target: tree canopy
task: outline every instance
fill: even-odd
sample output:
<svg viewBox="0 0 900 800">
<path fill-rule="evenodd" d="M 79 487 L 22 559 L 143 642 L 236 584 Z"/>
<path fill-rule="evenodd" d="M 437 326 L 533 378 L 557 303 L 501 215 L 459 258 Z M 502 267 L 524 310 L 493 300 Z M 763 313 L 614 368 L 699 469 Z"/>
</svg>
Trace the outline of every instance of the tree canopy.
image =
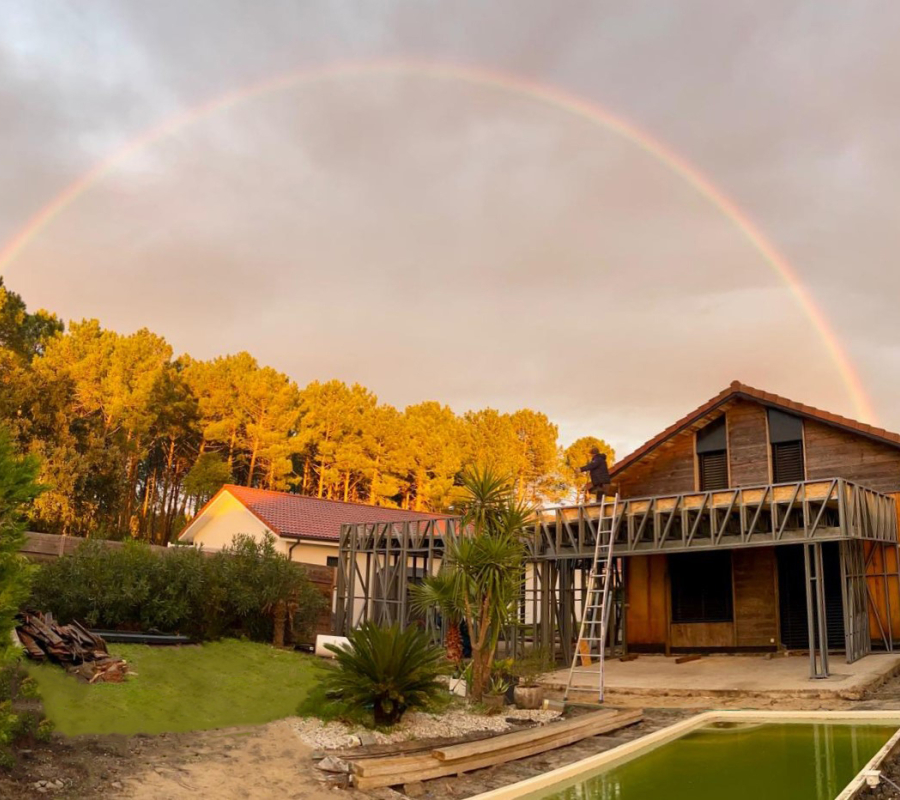
<svg viewBox="0 0 900 800">
<path fill-rule="evenodd" d="M 104 328 L 96 319 L 64 325 L 48 312 L 29 313 L 23 299 L 0 284 L 0 423 L 8 428 L 17 451 L 37 458 L 40 482 L 48 487 L 32 504 L 30 526 L 45 531 L 161 542 L 172 540 L 188 518 L 226 482 L 296 492 L 317 497 L 426 511 L 448 510 L 458 499 L 463 474 L 474 465 L 488 466 L 511 481 L 517 501 L 533 504 L 569 498 L 585 479 L 577 471 L 592 443 L 612 452 L 600 439 L 581 439 L 563 451 L 556 427 L 543 413 L 527 408 L 508 413 L 488 408 L 459 414 L 434 399 L 400 409 L 382 402 L 366 387 L 337 380 L 315 381 L 302 388 L 285 375 L 242 352 L 205 361 L 175 354 L 162 337 L 144 328 L 128 335 Z"/>
</svg>

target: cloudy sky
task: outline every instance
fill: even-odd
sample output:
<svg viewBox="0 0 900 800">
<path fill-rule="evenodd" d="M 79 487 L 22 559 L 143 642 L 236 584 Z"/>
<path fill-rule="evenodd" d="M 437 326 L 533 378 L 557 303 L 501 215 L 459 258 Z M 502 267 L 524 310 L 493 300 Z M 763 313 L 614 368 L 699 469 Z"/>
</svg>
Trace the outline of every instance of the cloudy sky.
<svg viewBox="0 0 900 800">
<path fill-rule="evenodd" d="M 436 398 L 461 411 L 482 406 L 541 408 L 559 424 L 563 442 L 592 432 L 625 452 L 736 379 L 853 417 L 862 414 L 826 345 L 785 282 L 730 218 L 668 166 L 616 131 L 546 98 L 562 93 L 622 118 L 691 164 L 747 216 L 791 264 L 844 347 L 882 424 L 899 430 L 900 320 L 896 300 L 900 291 L 900 4 L 893 0 L 571 2 L 378 0 L 32 2 L 0 0 L 0 250 L 71 183 L 111 156 L 113 167 L 49 221 L 1 267 L 6 282 L 34 307 L 48 307 L 68 319 L 94 317 L 123 333 L 146 325 L 165 336 L 177 351 L 204 357 L 245 349 L 304 384 L 314 378 L 359 381 L 396 406 Z M 451 66 L 544 87 L 537 93 L 453 77 Z M 148 131 L 212 101 L 215 105 L 140 146 L 122 151 Z"/>
</svg>

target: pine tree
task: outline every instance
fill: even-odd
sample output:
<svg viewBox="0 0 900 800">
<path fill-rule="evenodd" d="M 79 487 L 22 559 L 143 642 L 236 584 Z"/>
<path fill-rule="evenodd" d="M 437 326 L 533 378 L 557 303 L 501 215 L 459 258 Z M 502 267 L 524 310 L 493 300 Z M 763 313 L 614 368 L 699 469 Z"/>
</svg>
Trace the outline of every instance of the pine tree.
<svg viewBox="0 0 900 800">
<path fill-rule="evenodd" d="M 4 428 L 0 428 L 0 658 L 10 644 L 10 634 L 14 624 L 14 616 L 28 596 L 31 569 L 19 551 L 24 543 L 25 517 L 27 506 L 43 489 L 36 481 L 39 465 L 34 457 L 21 458 L 16 455 L 10 435 Z"/>
</svg>

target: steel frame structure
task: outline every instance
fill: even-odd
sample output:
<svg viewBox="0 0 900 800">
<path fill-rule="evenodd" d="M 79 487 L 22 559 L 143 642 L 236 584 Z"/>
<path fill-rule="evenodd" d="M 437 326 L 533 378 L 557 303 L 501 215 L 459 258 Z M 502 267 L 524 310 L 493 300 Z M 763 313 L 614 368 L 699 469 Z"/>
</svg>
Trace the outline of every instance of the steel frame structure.
<svg viewBox="0 0 900 800">
<path fill-rule="evenodd" d="M 839 478 L 833 479 L 621 500 L 614 518 L 611 504 L 592 503 L 542 510 L 526 534 L 527 555 L 517 620 L 502 639 L 507 653 L 515 654 L 532 645 L 550 649 L 565 661 L 571 660 L 585 601 L 585 589 L 599 534 L 602 543 L 613 535 L 616 558 L 613 588 L 616 598 L 609 627 L 612 647 L 626 642 L 621 559 L 632 555 L 797 544 L 804 546 L 811 667 L 811 677 L 828 675 L 824 580 L 820 580 L 823 542 L 840 542 L 841 586 L 847 661 L 851 662 L 871 652 L 870 617 L 878 629 L 885 648 L 894 650 L 892 616 L 890 588 L 900 589 L 897 507 L 894 498 Z M 468 535 L 453 518 L 342 526 L 334 626 L 341 634 L 369 619 L 381 624 L 420 624 L 437 638 L 441 635 L 441 621 L 436 614 L 414 615 L 409 603 L 409 585 L 439 571 L 447 537 Z M 882 618 L 875 596 L 886 598 L 886 618 Z M 608 516 L 600 526 L 601 513 Z"/>
</svg>

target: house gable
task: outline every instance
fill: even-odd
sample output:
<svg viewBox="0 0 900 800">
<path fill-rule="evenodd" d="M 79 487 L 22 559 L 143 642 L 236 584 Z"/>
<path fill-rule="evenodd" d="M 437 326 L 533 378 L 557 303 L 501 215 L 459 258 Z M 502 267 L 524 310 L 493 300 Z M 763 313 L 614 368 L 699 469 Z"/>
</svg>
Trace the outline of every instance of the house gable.
<svg viewBox="0 0 900 800">
<path fill-rule="evenodd" d="M 180 541 L 199 545 L 202 549 L 218 550 L 230 545 L 235 535 L 246 534 L 261 539 L 266 532 L 274 533 L 266 523 L 261 520 L 227 490 L 222 490 L 195 517 L 179 537 Z"/>
<path fill-rule="evenodd" d="M 794 458 L 802 464 L 806 479 L 843 478 L 885 493 L 900 492 L 900 436 L 736 383 L 727 390 L 674 424 L 613 467 L 611 473 L 623 497 L 630 497 L 690 493 L 700 490 L 695 440 L 697 431 L 724 415 L 726 419 L 728 472 L 728 485 L 733 487 L 763 485 L 776 481 L 779 470 L 773 467 L 772 433 L 769 428 L 769 409 L 802 421 L 802 456 L 799 444 L 795 446 Z M 779 455 L 778 464 L 784 464 Z"/>
</svg>

